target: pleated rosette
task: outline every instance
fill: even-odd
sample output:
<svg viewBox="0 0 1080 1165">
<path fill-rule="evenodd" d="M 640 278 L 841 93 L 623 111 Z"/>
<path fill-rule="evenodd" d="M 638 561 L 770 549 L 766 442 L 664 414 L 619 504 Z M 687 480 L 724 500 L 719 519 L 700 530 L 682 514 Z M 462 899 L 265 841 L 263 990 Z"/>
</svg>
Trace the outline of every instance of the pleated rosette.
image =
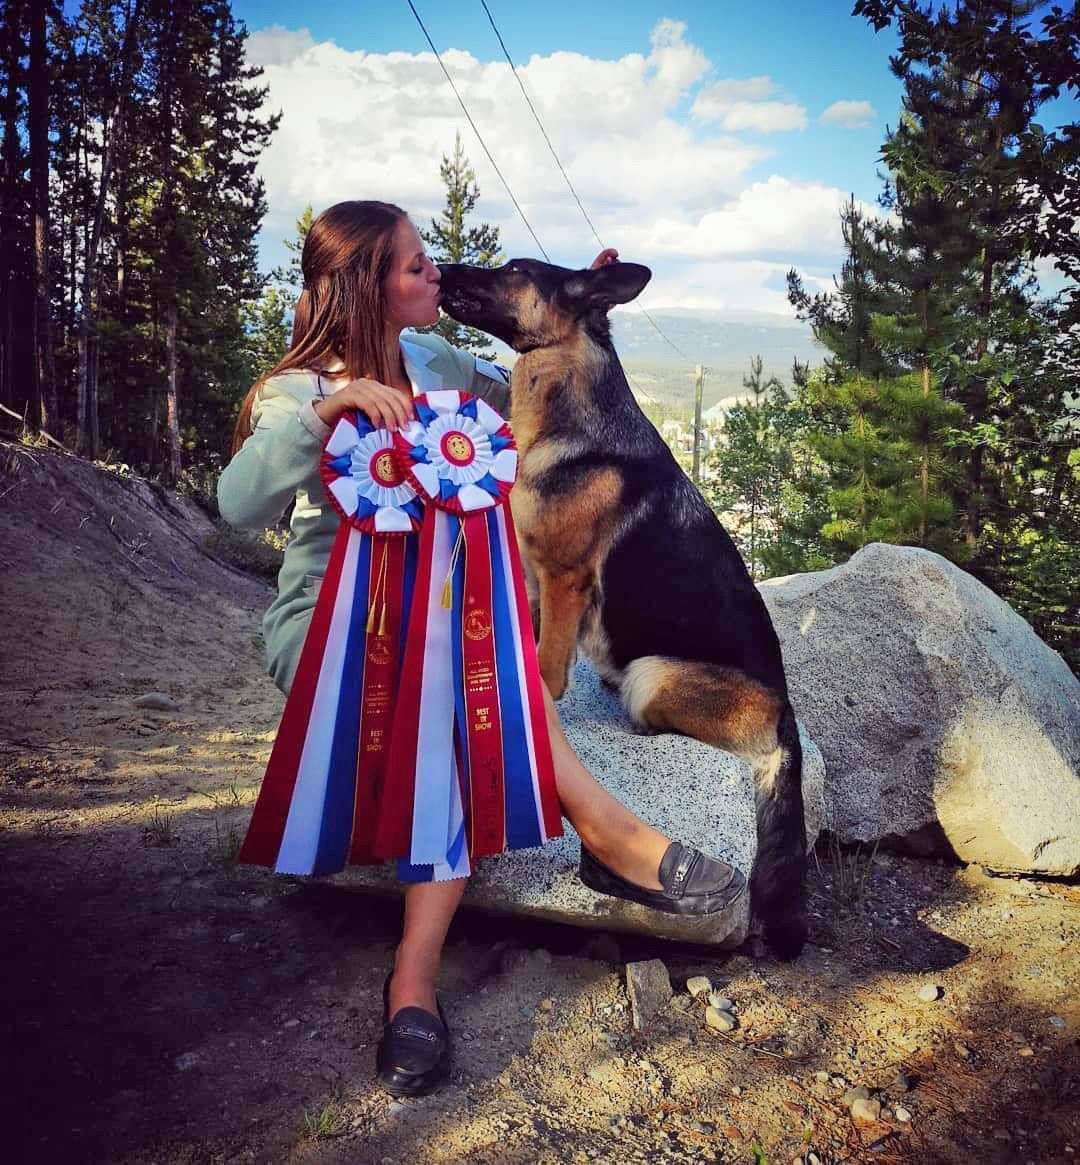
<svg viewBox="0 0 1080 1165">
<path fill-rule="evenodd" d="M 338 421 L 325 445 L 319 468 L 327 497 L 341 519 L 248 833 L 238 860 L 270 866 L 283 873 L 324 874 L 389 856 L 375 853 L 374 835 L 384 788 L 394 703 L 415 576 L 423 506 L 402 470 L 389 432 L 373 428 L 362 413 L 351 411 Z"/>
<path fill-rule="evenodd" d="M 506 850 L 539 845 L 562 832 L 540 677 L 519 553 L 507 500 L 516 475 L 517 456 L 512 434 L 504 419 L 483 401 L 465 392 L 435 391 L 414 399 L 416 421 L 394 436 L 400 466 L 424 504 L 415 589 L 393 725 L 388 772 L 375 843 L 376 851 L 407 855 L 414 866 L 432 865 L 436 879 L 467 875 L 474 859 Z"/>
</svg>

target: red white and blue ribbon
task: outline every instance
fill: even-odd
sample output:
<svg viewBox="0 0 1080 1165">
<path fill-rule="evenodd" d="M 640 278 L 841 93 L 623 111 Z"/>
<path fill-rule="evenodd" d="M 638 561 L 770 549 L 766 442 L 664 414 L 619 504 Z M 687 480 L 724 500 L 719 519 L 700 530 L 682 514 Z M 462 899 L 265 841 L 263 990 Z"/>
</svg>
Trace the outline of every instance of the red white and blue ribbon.
<svg viewBox="0 0 1080 1165">
<path fill-rule="evenodd" d="M 415 398 L 416 420 L 395 438 L 403 469 L 425 504 L 413 603 L 395 711 L 388 770 L 375 843 L 378 852 L 407 853 L 413 865 L 435 864 L 435 878 L 467 874 L 472 860 L 507 849 L 537 846 L 562 832 L 540 677 L 521 564 L 507 500 L 516 475 L 517 456 L 512 434 L 504 419 L 483 401 L 467 393 L 443 390 Z"/>
<path fill-rule="evenodd" d="M 361 412 L 345 413 L 326 442 L 319 469 L 328 497 L 341 519 L 250 826 L 238 858 L 241 862 L 270 865 L 281 873 L 322 874 L 377 860 L 373 838 L 385 777 L 393 707 L 417 560 L 417 539 L 423 508 L 396 457 L 390 433 L 373 428 Z"/>
<path fill-rule="evenodd" d="M 371 427 L 362 413 L 347 413 L 331 433 L 321 461 L 321 474 L 327 496 L 342 517 L 249 830 L 238 859 L 293 874 L 325 874 L 386 858 L 398 858 L 400 876 L 408 881 L 467 877 L 476 857 L 542 844 L 562 831 L 540 676 L 520 558 L 507 499 L 516 474 L 517 454 L 506 421 L 484 402 L 466 393 L 439 391 L 415 398 L 416 421 L 396 437 Z"/>
</svg>

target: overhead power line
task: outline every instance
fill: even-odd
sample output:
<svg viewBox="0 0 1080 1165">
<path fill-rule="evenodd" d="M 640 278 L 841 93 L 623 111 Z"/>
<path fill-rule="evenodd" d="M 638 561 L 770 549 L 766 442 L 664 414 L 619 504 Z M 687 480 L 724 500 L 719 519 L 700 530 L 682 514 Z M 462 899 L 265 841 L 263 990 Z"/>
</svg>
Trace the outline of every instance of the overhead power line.
<svg viewBox="0 0 1080 1165">
<path fill-rule="evenodd" d="M 492 15 L 486 0 L 481 0 L 482 5 L 524 98 L 563 177 L 594 237 L 603 250 L 605 245 L 585 208 L 564 167 L 536 109 L 529 96 Z M 685 360 L 692 363 L 691 358 L 668 337 L 642 305 L 634 304 L 635 308 L 641 312 L 665 342 Z"/>
<path fill-rule="evenodd" d="M 545 259 L 550 262 L 548 255 L 520 206 L 509 185 L 496 163 L 481 134 L 467 108 L 455 84 L 431 38 L 412 0 L 407 0 L 410 8 L 458 101 L 484 152 L 507 192 L 515 208 Z"/>
</svg>

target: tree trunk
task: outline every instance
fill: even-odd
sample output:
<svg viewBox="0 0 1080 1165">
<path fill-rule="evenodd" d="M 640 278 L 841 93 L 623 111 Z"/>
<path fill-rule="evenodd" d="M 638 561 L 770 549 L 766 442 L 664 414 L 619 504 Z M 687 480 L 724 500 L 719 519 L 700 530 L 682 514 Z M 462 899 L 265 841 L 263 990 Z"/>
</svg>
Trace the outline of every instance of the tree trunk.
<svg viewBox="0 0 1080 1165">
<path fill-rule="evenodd" d="M 979 496 L 982 488 L 984 449 L 980 444 L 972 448 L 969 460 L 969 497 L 964 523 L 965 544 L 973 552 L 976 548 L 982 525 Z M 981 325 L 975 351 L 975 361 L 980 362 L 988 349 L 988 333 L 991 302 L 993 267 L 993 259 L 988 242 L 983 253 L 982 288 L 977 312 Z M 972 403 L 972 420 L 977 424 L 984 420 L 988 397 L 986 382 L 981 373 L 975 383 L 975 391 Z"/>
<path fill-rule="evenodd" d="M 170 448 L 170 480 L 174 486 L 179 479 L 181 467 L 180 454 L 180 439 L 178 417 L 177 376 L 177 308 L 175 295 L 166 310 L 167 391 L 167 418 Z"/>
<path fill-rule="evenodd" d="M 169 20 L 162 26 L 174 36 L 171 42 L 160 46 L 163 121 L 162 128 L 163 219 L 165 276 L 163 282 L 163 292 L 166 332 L 166 415 L 169 446 L 169 477 L 173 485 L 178 481 L 181 463 L 178 406 L 177 338 L 178 316 L 177 251 L 177 232 L 174 171 L 172 166 L 173 126 L 172 106 L 174 73 L 177 51 L 175 20 Z"/>
<path fill-rule="evenodd" d="M 29 132 L 34 251 L 34 327 L 33 393 L 30 417 L 33 428 L 49 428 L 55 416 L 56 398 L 53 371 L 49 266 L 49 186 L 48 163 L 49 85 L 46 55 L 46 17 L 44 4 L 31 5 L 29 104 Z"/>
<path fill-rule="evenodd" d="M 921 507 L 919 531 L 919 543 L 923 548 L 926 544 L 929 480 L 928 464 L 929 460 L 929 428 L 926 418 L 924 418 L 921 465 Z M 922 372 L 922 384 L 924 400 L 929 400 L 930 374 L 928 359 L 924 353 Z M 928 337 L 928 308 L 927 297 L 928 293 L 924 290 L 922 294 L 922 321 L 924 342 L 929 348 Z"/>
<path fill-rule="evenodd" d="M 3 173 L 0 185 L 0 222 L 4 222 L 2 263 L 0 267 L 0 301 L 4 307 L 0 336 L 0 403 L 15 405 L 14 384 L 14 331 L 13 326 L 14 272 L 17 249 L 11 222 L 14 207 L 18 143 L 16 122 L 19 62 L 21 43 L 22 0 L 11 0 L 8 12 L 8 42 L 6 46 L 7 87 L 4 102 Z"/>
<path fill-rule="evenodd" d="M 100 180 L 90 238 L 84 264 L 79 345 L 79 398 L 94 410 L 90 420 L 92 456 L 97 456 L 98 420 L 96 413 L 96 392 L 94 402 L 89 401 L 89 375 L 88 352 L 90 334 L 96 325 L 96 306 L 98 279 L 97 253 L 101 238 L 106 198 L 115 151 L 115 142 L 122 129 L 128 91 L 130 87 L 136 28 L 141 14 L 142 0 L 134 0 L 133 8 L 129 8 L 122 50 L 121 78 L 113 110 L 103 130 L 103 151 Z"/>
</svg>

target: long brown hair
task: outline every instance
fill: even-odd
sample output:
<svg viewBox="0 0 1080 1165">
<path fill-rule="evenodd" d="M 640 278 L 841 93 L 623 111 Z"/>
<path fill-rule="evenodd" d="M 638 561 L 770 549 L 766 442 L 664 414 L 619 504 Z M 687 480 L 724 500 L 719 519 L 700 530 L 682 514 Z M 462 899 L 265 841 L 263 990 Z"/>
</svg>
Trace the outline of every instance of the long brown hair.
<svg viewBox="0 0 1080 1165">
<path fill-rule="evenodd" d="M 252 431 L 251 412 L 258 393 L 266 379 L 292 369 L 323 371 L 329 362 L 340 359 L 349 380 L 366 376 L 389 384 L 394 372 L 387 364 L 383 283 L 392 262 L 394 230 L 406 213 L 396 205 L 378 201 L 345 201 L 330 207 L 313 221 L 305 239 L 301 259 L 304 287 L 296 305 L 290 349 L 279 363 L 251 387 L 243 401 L 233 435 L 232 454 L 236 453 Z"/>
</svg>

